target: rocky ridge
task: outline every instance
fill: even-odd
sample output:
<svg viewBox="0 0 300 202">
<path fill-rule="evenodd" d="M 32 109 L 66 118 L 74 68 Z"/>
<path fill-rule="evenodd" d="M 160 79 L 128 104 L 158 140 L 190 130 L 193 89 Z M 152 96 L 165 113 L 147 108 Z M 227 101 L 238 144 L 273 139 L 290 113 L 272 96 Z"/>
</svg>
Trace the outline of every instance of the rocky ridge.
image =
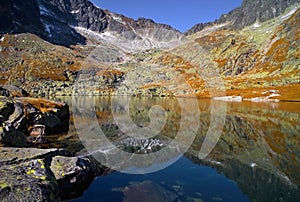
<svg viewBox="0 0 300 202">
<path fill-rule="evenodd" d="M 262 23 L 269 20 L 277 17 L 284 13 L 286 9 L 299 4 L 299 0 L 286 0 L 288 1 L 280 0 L 275 1 L 271 0 L 257 0 L 259 1 L 244 0 L 241 6 L 233 10 L 227 14 L 224 14 L 218 19 L 213 22 L 196 24 L 190 29 L 185 32 L 186 36 L 187 35 L 193 34 L 202 30 L 205 28 L 222 24 L 226 23 L 226 28 L 234 29 L 241 29 L 250 25 L 254 24 L 255 22 Z"/>
<path fill-rule="evenodd" d="M 15 34 L 27 32 L 32 33 L 54 44 L 67 46 L 86 43 L 86 38 L 77 32 L 75 28 L 77 27 L 96 32 L 97 33 L 111 32 L 124 38 L 124 40 L 131 40 L 135 39 L 139 41 L 144 40 L 148 41 L 148 47 L 154 40 L 158 45 L 160 41 L 169 42 L 173 40 L 177 40 L 180 35 L 180 32 L 167 25 L 155 23 L 155 22 L 149 19 L 142 18 L 135 20 L 124 16 L 100 9 L 87 0 L 66 0 L 62 1 L 56 0 L 49 1 L 43 0 L 35 0 L 25 1 L 13 0 L 1 3 L 2 5 L 2 9 L 0 13 L 4 20 L 0 22 L 0 35 L 2 36 L 7 33 L 11 34 Z M 25 12 L 29 10 L 32 12 Z"/>
</svg>

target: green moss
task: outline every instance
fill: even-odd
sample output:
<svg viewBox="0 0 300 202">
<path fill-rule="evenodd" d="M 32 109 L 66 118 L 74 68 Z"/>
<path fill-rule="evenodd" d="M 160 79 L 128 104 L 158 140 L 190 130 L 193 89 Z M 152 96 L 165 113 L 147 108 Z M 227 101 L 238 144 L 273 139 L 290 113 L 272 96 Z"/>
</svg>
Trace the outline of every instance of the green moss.
<svg viewBox="0 0 300 202">
<path fill-rule="evenodd" d="M 25 189 L 26 191 L 30 191 L 31 189 L 31 187 L 26 187 Z"/>
<path fill-rule="evenodd" d="M 46 180 L 46 176 L 41 176 L 40 179 L 45 180 Z"/>
<path fill-rule="evenodd" d="M 3 188 L 1 189 L 8 187 L 8 184 L 4 182 L 0 182 L 0 188 Z"/>
<path fill-rule="evenodd" d="M 30 169 L 25 173 L 28 174 L 35 174 L 36 171 L 34 169 Z"/>
</svg>

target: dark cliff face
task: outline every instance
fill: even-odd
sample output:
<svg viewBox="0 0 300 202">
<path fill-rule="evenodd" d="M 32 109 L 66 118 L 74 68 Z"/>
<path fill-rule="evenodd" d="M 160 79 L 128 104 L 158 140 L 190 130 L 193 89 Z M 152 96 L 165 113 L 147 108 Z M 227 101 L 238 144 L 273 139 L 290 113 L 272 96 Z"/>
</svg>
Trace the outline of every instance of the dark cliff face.
<svg viewBox="0 0 300 202">
<path fill-rule="evenodd" d="M 31 31 L 36 34 L 42 31 L 43 30 L 43 26 L 40 20 L 38 19 L 40 18 L 38 5 L 36 1 L 34 0 L 29 0 L 25 1 L 19 0 L 0 0 L 0 17 L 1 19 L 0 24 L 0 28 L 1 34 L 4 33 L 14 33 Z M 23 12 L 25 11 L 31 11 L 29 12 Z"/>
<path fill-rule="evenodd" d="M 229 28 L 234 29 L 240 29 L 250 25 L 257 21 L 262 22 L 269 20 L 278 16 L 282 14 L 286 9 L 299 2 L 299 0 L 244 0 L 241 6 L 233 10 L 227 14 L 222 15 L 219 19 L 212 23 L 201 23 L 194 26 L 184 34 L 189 35 L 195 33 L 201 30 L 214 24 L 219 24 L 227 22 L 230 22 Z"/>
<path fill-rule="evenodd" d="M 68 21 L 72 20 L 72 16 L 69 16 L 58 9 L 47 1 L 43 0 L 0 0 L 0 14 L 1 18 L 0 25 L 0 36 L 7 33 L 11 34 L 26 33 L 26 32 L 35 34 L 36 35 L 51 43 L 61 45 L 68 46 L 74 44 L 85 44 L 85 38 L 76 32 L 76 30 L 69 26 Z"/>
</svg>

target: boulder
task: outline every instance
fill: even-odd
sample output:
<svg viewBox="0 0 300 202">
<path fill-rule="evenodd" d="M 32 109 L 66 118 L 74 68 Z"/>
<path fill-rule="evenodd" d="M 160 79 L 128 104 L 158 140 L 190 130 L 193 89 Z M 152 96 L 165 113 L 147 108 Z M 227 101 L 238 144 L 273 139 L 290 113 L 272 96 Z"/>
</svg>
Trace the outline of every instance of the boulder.
<svg viewBox="0 0 300 202">
<path fill-rule="evenodd" d="M 31 132 L 33 126 L 37 124 L 41 124 L 45 126 L 45 134 L 58 134 L 69 131 L 69 123 L 70 113 L 68 105 L 64 103 L 52 101 L 44 99 L 28 98 L 23 97 L 17 98 L 0 97 L 0 144 L 7 146 L 14 146 L 23 147 L 28 146 L 27 141 L 32 139 L 26 138 Z M 41 143 L 44 141 L 40 141 Z"/>
<path fill-rule="evenodd" d="M 47 149 L 25 148 L 0 148 L 0 201 L 7 201 L 11 202 L 18 201 L 57 201 L 69 199 L 80 196 L 89 186 L 97 174 L 102 175 L 105 170 L 103 166 L 98 164 L 86 157 L 72 157 L 70 153 L 63 149 Z M 96 172 L 102 170 L 101 174 Z"/>
<path fill-rule="evenodd" d="M 96 168 L 91 162 L 88 158 L 84 157 L 85 158 L 57 156 L 52 159 L 50 167 L 58 183 L 60 190 L 60 195 L 63 199 L 67 199 L 77 197 L 83 194 L 83 191 L 88 188 L 95 176 Z"/>
<path fill-rule="evenodd" d="M 44 159 L 35 159 L 21 163 L 10 165 L 6 165 L 1 167 L 0 176 L 0 200 L 3 201 L 13 202 L 16 201 L 29 201 L 27 202 L 36 201 L 59 201 L 59 195 L 58 186 L 53 175 L 47 166 Z"/>
<path fill-rule="evenodd" d="M 18 201 L 30 202 L 33 201 L 59 201 L 59 192 L 58 185 L 48 163 L 50 158 L 56 155 L 61 155 L 68 154 L 65 150 L 49 149 L 44 150 L 31 148 L 0 148 L 0 201 L 7 201 L 11 202 Z"/>
<path fill-rule="evenodd" d="M 46 126 L 45 133 L 48 134 L 58 134 L 69 131 L 69 122 L 70 114 L 69 107 L 66 103 L 47 100 L 46 99 L 26 98 L 20 98 L 17 100 L 19 100 L 24 103 L 24 102 L 38 109 L 38 113 L 36 112 L 32 114 L 33 113 L 31 113 L 33 120 L 29 120 L 33 124 L 42 124 Z"/>
</svg>

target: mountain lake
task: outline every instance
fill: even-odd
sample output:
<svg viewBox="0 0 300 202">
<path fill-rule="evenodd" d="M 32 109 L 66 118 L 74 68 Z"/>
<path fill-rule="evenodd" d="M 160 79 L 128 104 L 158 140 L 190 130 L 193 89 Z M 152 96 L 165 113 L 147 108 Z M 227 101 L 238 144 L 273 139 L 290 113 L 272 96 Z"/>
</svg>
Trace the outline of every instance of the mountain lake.
<svg viewBox="0 0 300 202">
<path fill-rule="evenodd" d="M 83 146 L 75 151 L 80 155 L 92 155 L 101 164 L 107 166 L 110 170 L 107 174 L 97 177 L 83 194 L 74 199 L 65 198 L 66 201 L 190 201 L 198 202 L 211 201 L 298 201 L 300 197 L 300 102 L 279 102 L 275 103 L 249 102 L 229 102 L 187 98 L 156 98 L 134 97 L 90 97 L 70 97 L 58 98 L 69 103 L 73 115 L 69 133 L 79 137 L 80 142 Z"/>
</svg>

